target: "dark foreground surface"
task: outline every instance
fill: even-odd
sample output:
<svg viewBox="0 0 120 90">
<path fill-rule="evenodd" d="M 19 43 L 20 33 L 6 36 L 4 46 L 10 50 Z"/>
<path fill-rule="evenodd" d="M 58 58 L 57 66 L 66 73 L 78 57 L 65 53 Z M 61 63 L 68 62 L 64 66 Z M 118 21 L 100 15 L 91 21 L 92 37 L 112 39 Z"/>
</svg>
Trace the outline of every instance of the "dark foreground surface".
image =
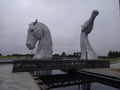
<svg viewBox="0 0 120 90">
<path fill-rule="evenodd" d="M 10 69 L 14 66 L 12 64 L 10 65 L 6 64 L 8 65 L 0 65 L 0 90 L 28 90 L 27 88 L 28 86 L 29 90 L 38 90 L 38 87 L 36 86 L 34 80 L 33 82 L 32 80 L 33 84 L 25 84 L 23 83 L 25 83 L 24 80 L 26 81 L 29 81 L 29 83 L 31 78 L 28 78 L 28 74 L 26 74 L 20 73 L 16 75 L 20 78 L 14 78 L 12 75 L 12 69 Z M 92 83 L 91 90 L 120 90 L 120 89 L 118 89 L 105 85 L 98 83 L 94 82 L 96 83 Z M 72 86 L 60 88 L 51 89 L 54 90 L 82 90 L 80 89 L 79 89 L 77 85 L 76 86 Z M 62 73 L 63 75 L 63 72 L 59 71 L 60 70 L 56 70 L 52 72 L 54 73 L 52 74 L 60 74 Z M 116 64 L 115 66 L 115 64 L 111 65 L 111 67 L 120 68 L 120 63 Z M 10 78 L 1 78 L 3 77 L 7 76 L 5 77 L 12 77 Z M 22 89 L 17 89 L 17 88 L 21 88 Z M 24 84 L 24 85 L 25 86 L 21 86 L 23 85 Z M 22 82 L 21 84 L 19 83 Z M 32 87 L 31 89 L 29 88 Z M 24 77 L 24 79 L 22 78 Z"/>
</svg>

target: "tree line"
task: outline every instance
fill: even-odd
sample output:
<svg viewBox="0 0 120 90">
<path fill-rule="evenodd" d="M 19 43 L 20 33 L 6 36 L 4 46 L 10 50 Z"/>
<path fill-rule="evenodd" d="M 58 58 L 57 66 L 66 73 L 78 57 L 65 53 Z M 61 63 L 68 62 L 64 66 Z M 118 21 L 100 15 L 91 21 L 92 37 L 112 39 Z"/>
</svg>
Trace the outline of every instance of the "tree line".
<svg viewBox="0 0 120 90">
<path fill-rule="evenodd" d="M 72 54 L 67 55 L 65 52 L 60 53 L 62 54 L 54 54 L 52 55 L 54 59 L 55 58 L 63 58 L 67 57 L 71 58 L 76 57 L 80 57 L 81 52 L 80 54 L 80 52 L 75 52 Z M 11 54 L 13 55 L 8 55 L 6 56 L 10 56 L 23 57 L 33 57 L 35 55 L 33 54 Z M 2 56 L 1 52 L 0 55 L 1 56 Z"/>
<path fill-rule="evenodd" d="M 77 58 L 81 56 L 81 52 L 75 52 L 72 54 L 67 55 L 65 52 L 60 53 L 62 54 L 53 54 L 53 58 Z M 114 51 L 110 50 L 107 55 L 107 56 L 104 57 L 108 58 L 120 58 L 120 51 Z M 24 57 L 28 56 L 29 57 L 33 57 L 35 55 L 33 54 L 14 54 L 10 55 L 6 55 L 9 56 L 13 56 L 20 57 L 24 56 Z M 2 56 L 1 52 L 0 55 L 1 56 Z"/>
<path fill-rule="evenodd" d="M 72 54 L 67 55 L 65 52 L 60 53 L 62 54 L 55 54 L 54 53 L 53 58 L 77 58 L 81 56 L 81 53 L 79 52 L 75 52 Z"/>
<path fill-rule="evenodd" d="M 120 58 L 120 51 L 113 51 L 111 49 L 108 53 L 107 57 L 110 58 Z"/>
</svg>

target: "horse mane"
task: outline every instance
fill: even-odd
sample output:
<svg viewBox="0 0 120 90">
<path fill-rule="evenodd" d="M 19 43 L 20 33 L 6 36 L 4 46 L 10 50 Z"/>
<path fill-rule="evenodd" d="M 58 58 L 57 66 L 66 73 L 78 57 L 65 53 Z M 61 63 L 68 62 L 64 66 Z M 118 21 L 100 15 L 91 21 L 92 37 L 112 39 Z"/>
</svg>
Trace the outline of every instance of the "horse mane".
<svg viewBox="0 0 120 90">
<path fill-rule="evenodd" d="M 36 21 L 32 24 L 35 25 L 36 25 L 38 21 L 37 18 Z"/>
</svg>

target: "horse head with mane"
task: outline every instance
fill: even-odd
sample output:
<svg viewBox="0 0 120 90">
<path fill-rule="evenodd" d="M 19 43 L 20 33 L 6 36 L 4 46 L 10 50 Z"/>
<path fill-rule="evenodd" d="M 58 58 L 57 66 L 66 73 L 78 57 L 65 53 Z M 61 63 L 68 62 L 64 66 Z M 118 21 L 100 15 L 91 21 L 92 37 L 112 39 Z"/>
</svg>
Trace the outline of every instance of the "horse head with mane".
<svg viewBox="0 0 120 90">
<path fill-rule="evenodd" d="M 98 58 L 91 45 L 88 38 L 88 34 L 90 34 L 93 28 L 95 19 L 96 17 L 99 13 L 99 11 L 97 10 L 93 10 L 89 19 L 82 25 L 81 36 L 80 40 L 81 46 L 81 59 L 86 60 L 86 59 L 91 60 L 97 60 Z"/>
<path fill-rule="evenodd" d="M 35 48 L 37 41 L 38 43 L 38 47 L 36 53 L 33 58 L 36 59 L 40 59 L 51 58 L 52 56 L 52 43 L 51 34 L 48 28 L 45 24 L 41 23 L 36 20 L 37 21 L 30 23 L 32 24 L 29 24 L 28 32 L 27 36 L 26 45 L 28 48 L 28 49 L 32 50 Z"/>
</svg>

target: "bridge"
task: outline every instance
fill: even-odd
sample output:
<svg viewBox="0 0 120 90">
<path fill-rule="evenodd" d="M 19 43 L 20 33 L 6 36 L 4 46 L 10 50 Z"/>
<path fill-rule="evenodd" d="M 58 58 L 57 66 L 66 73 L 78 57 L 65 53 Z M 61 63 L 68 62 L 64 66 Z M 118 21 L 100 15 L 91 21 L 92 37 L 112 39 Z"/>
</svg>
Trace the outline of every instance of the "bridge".
<svg viewBox="0 0 120 90">
<path fill-rule="evenodd" d="M 106 61 L 104 60 L 86 60 L 88 61 L 84 60 L 33 60 L 27 59 L 29 60 L 14 60 L 13 64 L 14 62 L 13 72 L 29 72 L 41 70 L 54 70 L 58 69 L 62 70 L 60 69 L 67 70 L 75 69 L 90 68 L 107 68 L 109 67 L 109 63 L 106 59 Z"/>
<path fill-rule="evenodd" d="M 118 88 L 120 89 L 120 73 L 114 70 L 110 69 L 110 66 L 109 61 L 105 60 L 33 60 L 27 59 L 29 60 L 14 60 L 13 64 L 14 64 L 13 70 L 14 74 L 16 72 L 30 72 L 42 70 L 54 70 L 58 69 L 69 73 L 66 75 L 53 75 L 43 76 L 39 76 L 39 78 L 43 80 L 45 84 L 47 84 L 49 88 L 63 87 L 66 86 L 77 85 L 84 84 L 88 83 L 97 82 L 108 85 L 113 87 Z M 72 75 L 76 78 L 73 79 L 71 75 Z M 89 90 L 90 90 L 90 88 L 86 89 Z M 74 76 L 75 75 L 77 76 Z"/>
</svg>

